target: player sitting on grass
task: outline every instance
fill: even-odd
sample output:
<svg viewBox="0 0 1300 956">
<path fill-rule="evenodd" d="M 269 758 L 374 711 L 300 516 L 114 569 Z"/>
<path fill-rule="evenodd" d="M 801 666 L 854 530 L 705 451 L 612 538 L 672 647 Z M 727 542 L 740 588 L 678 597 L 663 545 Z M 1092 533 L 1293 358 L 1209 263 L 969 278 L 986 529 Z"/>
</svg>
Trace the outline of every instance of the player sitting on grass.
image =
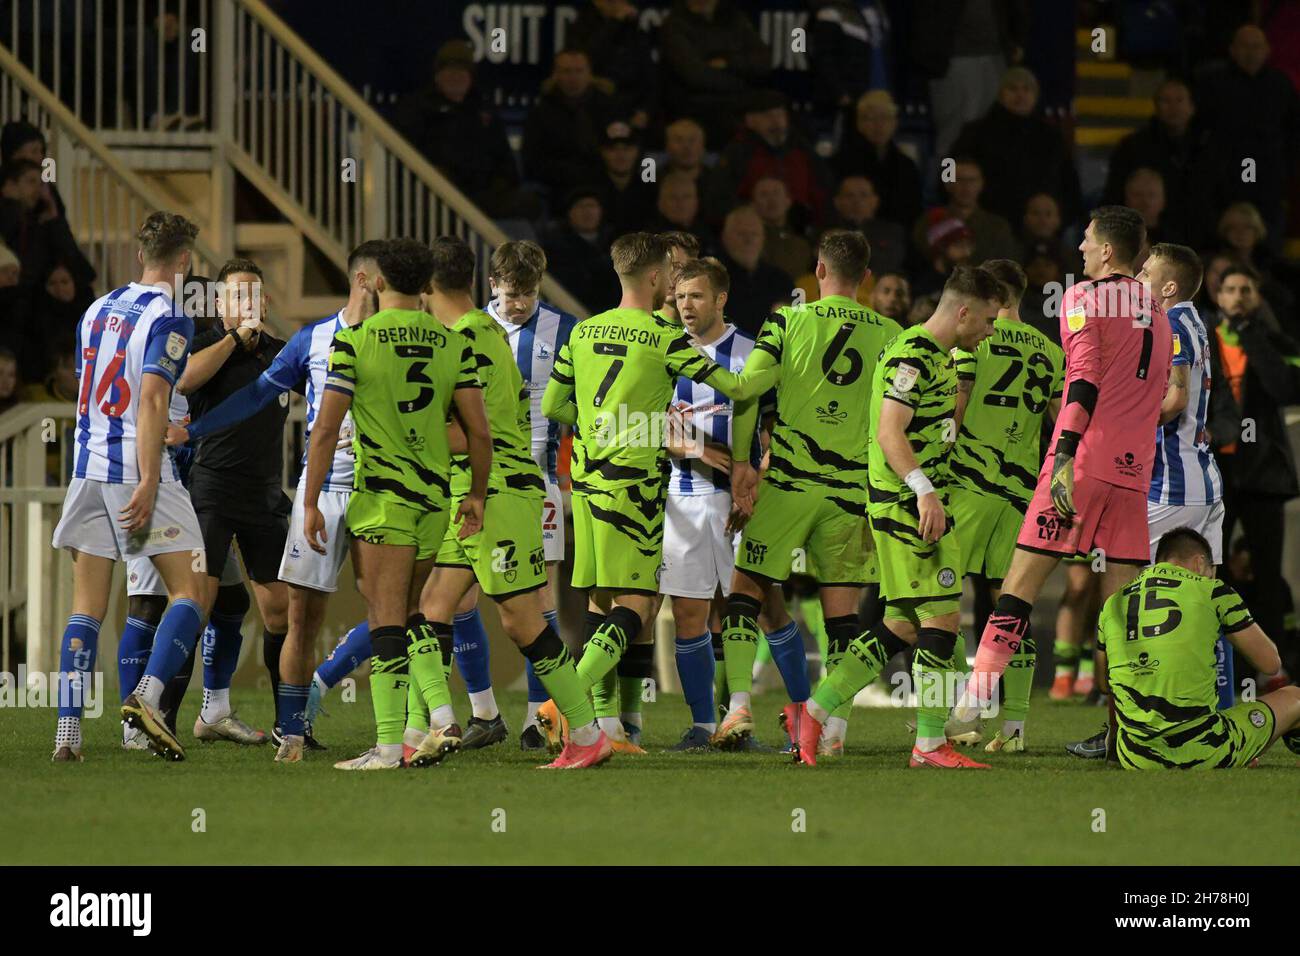
<svg viewBox="0 0 1300 956">
<path fill-rule="evenodd" d="M 1214 647 L 1221 629 L 1231 645 L 1263 673 L 1273 672 L 1281 665 L 1276 646 L 1253 619 L 1235 589 L 1216 578 L 1210 542 L 1191 528 L 1176 528 L 1161 536 L 1153 565 L 1105 603 L 1099 621 L 1099 650 L 1105 659 L 1117 718 L 1116 751 L 1125 769 L 1209 769 L 1247 766 L 1280 737 L 1290 751 L 1300 754 L 1300 687 L 1289 686 L 1219 711 Z"/>
<path fill-rule="evenodd" d="M 550 609 L 543 597 L 547 582 L 542 523 L 546 487 L 539 467 L 532 457 L 528 393 L 503 331 L 491 316 L 475 307 L 470 293 L 475 271 L 475 253 L 458 237 L 442 237 L 433 242 L 434 266 L 429 306 L 442 325 L 462 335 L 472 350 L 490 425 L 493 457 L 481 527 L 467 534 L 462 529 L 460 502 L 472 489 L 471 464 L 465 439 L 453 421 L 449 426 L 452 504 L 457 516 L 448 526 L 421 597 L 421 610 L 444 648 L 450 648 L 456 607 L 476 584 L 496 602 L 503 628 L 527 659 L 571 729 L 569 744 L 551 767 L 573 770 L 598 765 L 611 756 L 609 741 L 595 723 L 594 710 L 569 653 L 545 614 Z M 448 749 L 459 743 L 428 729 L 431 707 L 451 703 L 444 684 L 438 701 L 423 699 L 412 684 L 407 722 L 408 767 L 435 764 Z"/>
<path fill-rule="evenodd" d="M 575 550 L 572 586 L 589 592 L 586 648 L 577 670 L 592 694 L 601 728 L 615 739 L 626 739 L 618 718 L 616 665 L 648 619 L 657 594 L 657 576 L 661 564 L 667 468 L 665 416 L 679 376 L 712 385 L 737 402 L 734 434 L 753 433 L 757 419 L 757 397 L 774 382 L 773 374 L 734 374 L 715 363 L 651 312 L 662 303 L 670 277 L 669 249 L 662 237 L 633 232 L 616 239 L 610 252 L 624 292 L 619 307 L 579 323 L 558 357 L 541 408 L 548 418 L 580 427 L 574 445 L 572 473 Z M 538 711 L 552 748 L 565 733 L 554 700 Z"/>
<path fill-rule="evenodd" d="M 798 731 L 798 758 L 814 766 L 823 725 L 834 712 L 875 679 L 891 657 L 912 645 L 916 650 L 912 670 L 918 700 L 916 741 L 909 766 L 951 769 L 986 767 L 955 751 L 945 738 L 944 724 L 960 620 L 960 545 L 947 500 L 950 483 L 947 461 L 955 434 L 957 379 L 951 352 L 955 346 L 970 352 L 993 333 L 995 316 L 1004 299 L 1004 289 L 992 273 L 979 268 L 957 267 L 947 281 L 935 312 L 924 324 L 905 331 L 888 344 L 876 367 L 871 394 L 869 467 L 871 528 L 880 572 L 884 614 L 867 632 L 856 638 L 804 708 L 791 714 Z"/>
<path fill-rule="evenodd" d="M 385 242 L 376 254 L 378 273 L 374 280 L 380 309 L 361 325 L 336 331 L 324 396 L 309 447 L 304 494 L 304 536 L 312 550 L 325 555 L 329 542 L 319 498 L 337 446 L 341 424 L 350 409 L 353 418 L 354 480 L 345 518 L 355 541 L 353 559 L 365 590 L 373 651 L 371 685 L 377 728 L 377 745 L 357 758 L 334 765 L 343 770 L 390 770 L 403 765 L 402 741 L 410 682 L 416 682 L 427 700 L 444 691 L 443 656 L 450 662 L 451 647 L 442 648 L 433 628 L 418 614 L 418 597 L 450 518 L 449 455 L 446 422 L 453 406 L 468 443 L 473 481 L 456 514 L 466 537 L 479 529 L 493 450 L 472 350 L 462 336 L 444 328 L 421 307 L 421 294 L 427 290 L 435 267 L 432 251 L 414 239 Z M 437 729 L 451 738 L 461 736 L 442 724 Z"/>
</svg>

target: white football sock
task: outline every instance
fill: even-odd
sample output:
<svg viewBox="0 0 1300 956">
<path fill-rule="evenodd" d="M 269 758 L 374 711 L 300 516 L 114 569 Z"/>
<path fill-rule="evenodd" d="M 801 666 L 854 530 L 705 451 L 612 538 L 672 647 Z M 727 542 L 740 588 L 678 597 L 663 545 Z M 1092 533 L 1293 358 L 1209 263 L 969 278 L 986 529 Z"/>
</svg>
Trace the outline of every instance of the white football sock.
<svg viewBox="0 0 1300 956">
<path fill-rule="evenodd" d="M 728 713 L 732 713 L 743 707 L 747 709 L 750 705 L 750 692 L 733 692 L 730 697 Z"/>
<path fill-rule="evenodd" d="M 431 713 L 430 726 L 433 727 L 444 728 L 456 722 L 454 710 L 450 704 L 446 704 L 438 707 Z"/>
<path fill-rule="evenodd" d="M 828 737 L 842 741 L 845 736 L 847 728 L 847 720 L 843 718 L 831 716 L 824 724 L 824 734 Z"/>
<path fill-rule="evenodd" d="M 600 717 L 596 720 L 600 730 L 604 731 L 612 740 L 623 740 L 625 736 L 621 723 L 617 717 Z"/>
<path fill-rule="evenodd" d="M 82 745 L 81 718 L 74 716 L 67 716 L 57 718 L 55 746 L 56 748 L 67 745 L 75 751 L 79 751 Z"/>
<path fill-rule="evenodd" d="M 490 687 L 483 691 L 468 693 L 472 709 L 472 716 L 479 719 L 490 720 L 498 716 L 499 711 L 492 688 Z"/>
<path fill-rule="evenodd" d="M 207 723 L 215 723 L 231 713 L 230 698 L 230 688 L 212 689 L 204 687 L 200 718 Z"/>
<path fill-rule="evenodd" d="M 820 723 L 824 725 L 830 719 L 830 713 L 810 697 L 806 703 L 806 707 L 809 714 Z"/>
<path fill-rule="evenodd" d="M 1018 734 L 1023 737 L 1024 727 L 1025 720 L 1004 720 L 1002 728 L 1002 732 L 1004 736 L 1009 738 Z"/>
<path fill-rule="evenodd" d="M 594 721 L 582 727 L 571 728 L 570 735 L 571 741 L 577 745 L 585 747 L 593 745 L 599 738 L 600 733 L 600 729 L 595 721 Z"/>
<path fill-rule="evenodd" d="M 924 753 L 932 752 L 939 749 L 946 744 L 946 737 L 916 737 L 916 748 Z"/>
<path fill-rule="evenodd" d="M 526 718 L 524 724 L 524 729 L 530 726 L 540 726 L 537 718 L 537 714 L 542 702 L 537 702 L 529 701 L 527 704 Z"/>
<path fill-rule="evenodd" d="M 165 685 L 160 679 L 146 674 L 141 679 L 134 692 L 143 702 L 155 708 L 159 706 L 160 701 Z"/>
</svg>

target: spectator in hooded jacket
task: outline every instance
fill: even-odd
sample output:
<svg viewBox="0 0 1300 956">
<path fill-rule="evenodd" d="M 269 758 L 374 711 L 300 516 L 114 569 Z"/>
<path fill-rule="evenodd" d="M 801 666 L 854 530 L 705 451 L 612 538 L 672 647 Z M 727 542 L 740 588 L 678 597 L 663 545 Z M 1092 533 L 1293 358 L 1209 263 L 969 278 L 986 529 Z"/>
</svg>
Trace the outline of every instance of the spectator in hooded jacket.
<svg viewBox="0 0 1300 956">
<path fill-rule="evenodd" d="M 571 48 L 586 51 L 595 76 L 611 81 L 615 109 L 621 115 L 629 116 L 634 124 L 644 129 L 650 116 L 657 111 L 658 92 L 657 88 L 658 72 L 654 62 L 651 36 L 640 28 L 638 9 L 628 0 L 594 0 L 579 12 L 577 18 L 567 28 L 566 41 Z"/>
<path fill-rule="evenodd" d="M 642 229 L 655 212 L 656 183 L 647 181 L 642 174 L 640 139 L 639 132 L 626 120 L 619 119 L 609 123 L 601 129 L 599 154 L 603 165 L 602 172 L 596 181 L 606 223 L 616 237 L 625 233 Z"/>
<path fill-rule="evenodd" d="M 1296 365 L 1300 360 L 1300 345 L 1280 331 L 1258 292 L 1258 275 L 1249 266 L 1231 266 L 1222 275 L 1217 300 L 1218 312 L 1207 318 L 1213 325 L 1211 359 L 1212 398 L 1208 430 L 1224 480 L 1224 541 L 1231 541 L 1239 522 L 1251 551 L 1257 603 L 1250 610 L 1269 634 L 1283 634 L 1282 570 L 1286 502 L 1300 495 L 1295 460 L 1285 421 L 1286 407 L 1300 402 Z"/>
<path fill-rule="evenodd" d="M 619 299 L 619 285 L 610 260 L 610 244 L 613 237 L 602 221 L 603 215 L 598 189 L 591 187 L 579 187 L 568 194 L 561 205 L 563 218 L 547 231 L 543 244 L 548 263 L 548 273 L 581 302 L 588 311 L 594 313 L 615 307 Z"/>
<path fill-rule="evenodd" d="M 954 155 L 970 155 L 980 161 L 986 181 L 980 204 L 1011 222 L 1019 221 L 1028 198 L 1038 192 L 1046 192 L 1058 199 L 1065 222 L 1074 222 L 1081 210 L 1080 186 L 1072 155 L 1059 129 L 1035 113 L 1039 92 L 1038 82 L 1032 72 L 1022 67 L 1013 67 L 1002 74 L 997 100 L 983 117 L 966 125 L 951 148 Z"/>
<path fill-rule="evenodd" d="M 1266 64 L 1270 53 L 1267 37 L 1257 26 L 1246 24 L 1237 29 L 1228 51 L 1229 62 L 1205 75 L 1196 92 L 1201 122 L 1210 135 L 1212 158 L 1210 181 L 1217 191 L 1214 197 L 1216 209 L 1238 200 L 1253 202 L 1267 223 L 1271 246 L 1281 244 L 1285 198 L 1288 180 L 1300 165 L 1300 98 L 1286 73 Z M 1253 159 L 1254 178 L 1247 182 L 1243 179 L 1243 158 Z"/>
<path fill-rule="evenodd" d="M 535 219 L 540 213 L 540 204 L 535 196 L 522 190 L 516 163 L 501 120 L 482 99 L 474 85 L 474 64 L 472 47 L 463 39 L 445 42 L 436 55 L 430 84 L 398 101 L 393 117 L 394 126 L 447 178 L 490 217 Z"/>
<path fill-rule="evenodd" d="M 783 94 L 771 90 L 752 94 L 744 113 L 744 129 L 724 152 L 721 165 L 733 184 L 735 196 L 748 200 L 754 183 L 766 176 L 776 176 L 785 182 L 793 203 L 803 208 L 815 224 L 822 221 L 828 196 L 829 173 L 804 136 L 792 126 L 787 101 Z"/>
<path fill-rule="evenodd" d="M 1206 132 L 1195 122 L 1195 107 L 1189 87 L 1181 79 L 1169 78 L 1159 85 L 1154 95 L 1154 114 L 1145 126 L 1124 137 L 1111 154 L 1104 193 L 1106 204 L 1122 204 L 1126 182 L 1135 170 L 1143 167 L 1155 170 L 1163 177 L 1166 196 L 1166 207 L 1163 223 L 1172 235 L 1186 237 L 1182 240 L 1198 247 L 1208 239 L 1211 225 L 1207 203 L 1208 185 L 1205 180 L 1208 145 Z"/>
<path fill-rule="evenodd" d="M 530 108 L 524 130 L 523 150 L 524 166 L 529 177 L 545 185 L 558 203 L 575 186 L 595 181 L 601 171 L 599 152 L 600 132 L 615 116 L 615 103 L 609 81 L 594 79 L 589 54 L 581 49 L 570 48 L 555 54 L 551 76 L 544 82 L 541 95 Z"/>
<path fill-rule="evenodd" d="M 900 149 L 894 139 L 898 124 L 898 107 L 890 94 L 883 90 L 873 90 L 860 97 L 855 107 L 855 126 L 846 133 L 838 154 L 834 157 L 833 166 L 838 177 L 863 176 L 876 185 L 881 201 L 877 216 L 906 228 L 910 227 L 922 212 L 922 188 L 920 172 L 915 161 Z"/>
<path fill-rule="evenodd" d="M 941 208 L 950 216 L 961 221 L 970 231 L 974 240 L 974 250 L 971 264 L 977 265 L 991 258 L 1015 258 L 1019 250 L 1008 222 L 1003 217 L 984 208 L 982 202 L 985 180 L 980 162 L 972 157 L 958 156 L 951 167 L 952 177 L 943 181 L 943 188 L 947 195 L 947 203 Z M 914 248 L 926 261 L 930 260 L 931 243 L 927 233 L 934 220 L 932 208 L 913 225 L 911 236 Z"/>
<path fill-rule="evenodd" d="M 730 139 L 747 97 L 771 70 L 771 53 L 741 5 L 730 0 L 674 0 L 672 9 L 660 28 L 659 43 L 664 85 L 664 105 L 671 119 L 685 114 L 697 118 L 705 126 L 710 142 L 721 145 Z"/>
</svg>

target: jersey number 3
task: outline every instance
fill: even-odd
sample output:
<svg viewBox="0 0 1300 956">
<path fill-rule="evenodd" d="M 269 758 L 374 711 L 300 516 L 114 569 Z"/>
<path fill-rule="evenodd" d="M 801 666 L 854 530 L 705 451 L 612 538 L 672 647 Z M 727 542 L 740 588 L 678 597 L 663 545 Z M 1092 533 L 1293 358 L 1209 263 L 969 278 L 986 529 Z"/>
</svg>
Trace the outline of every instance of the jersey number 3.
<svg viewBox="0 0 1300 956">
<path fill-rule="evenodd" d="M 433 350 L 431 346 L 419 345 L 395 345 L 395 354 L 400 358 L 409 358 L 413 359 L 408 368 L 405 381 L 418 386 L 418 393 L 414 398 L 398 400 L 397 407 L 399 413 L 406 414 L 420 411 L 431 404 L 435 396 L 434 381 L 427 376 L 426 371 L 429 362 L 433 357 Z"/>
</svg>

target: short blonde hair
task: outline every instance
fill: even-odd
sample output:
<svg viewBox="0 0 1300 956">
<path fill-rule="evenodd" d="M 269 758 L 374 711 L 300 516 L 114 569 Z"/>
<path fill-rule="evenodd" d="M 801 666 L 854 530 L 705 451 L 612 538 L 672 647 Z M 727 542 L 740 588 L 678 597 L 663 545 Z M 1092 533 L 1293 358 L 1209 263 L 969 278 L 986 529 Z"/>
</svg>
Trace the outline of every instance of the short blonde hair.
<svg viewBox="0 0 1300 956">
<path fill-rule="evenodd" d="M 1226 223 L 1231 215 L 1238 215 L 1245 217 L 1255 234 L 1257 242 L 1263 240 L 1267 235 L 1267 228 L 1258 210 L 1254 204 L 1246 201 L 1238 201 L 1227 206 L 1221 215 L 1218 224 L 1217 233 L 1220 238 L 1226 238 L 1227 227 Z"/>
<path fill-rule="evenodd" d="M 892 96 L 887 90 L 879 89 L 869 91 L 861 95 L 856 104 L 856 110 L 860 112 L 873 107 L 882 108 L 896 116 L 898 112 L 898 107 Z"/>
</svg>

